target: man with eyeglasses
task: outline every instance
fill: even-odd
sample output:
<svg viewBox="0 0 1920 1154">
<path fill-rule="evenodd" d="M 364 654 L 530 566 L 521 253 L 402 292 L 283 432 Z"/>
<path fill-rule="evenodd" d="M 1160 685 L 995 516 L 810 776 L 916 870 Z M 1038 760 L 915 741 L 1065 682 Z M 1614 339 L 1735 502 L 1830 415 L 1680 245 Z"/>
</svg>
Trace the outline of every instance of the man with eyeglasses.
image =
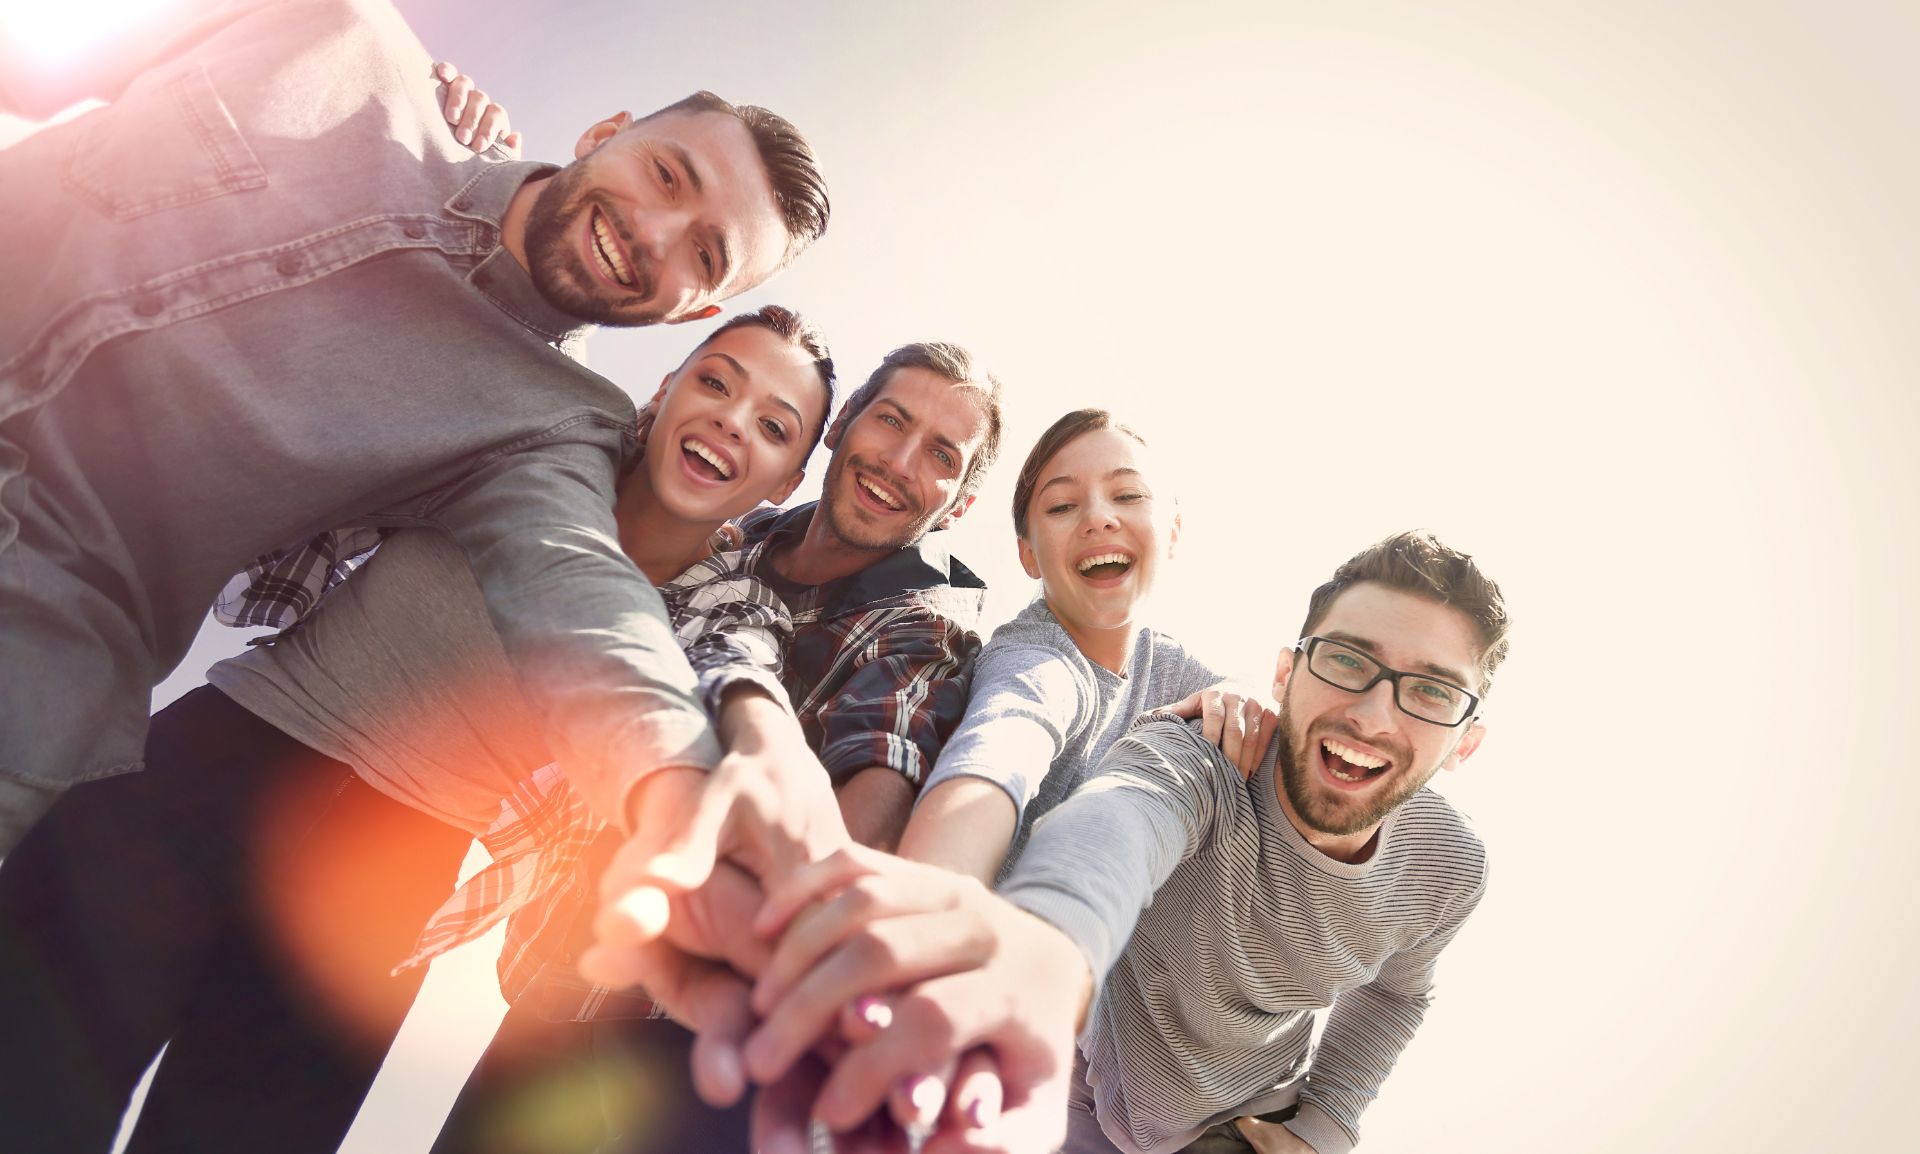
<svg viewBox="0 0 1920 1154">
<path fill-rule="evenodd" d="M 889 1022 L 840 1060 L 815 1110 L 831 1124 L 850 1125 L 902 1078 L 935 1072 L 967 1049 L 992 1047 L 1008 1088 L 998 1145 L 1015 1150 L 1052 1150 L 1059 1142 L 1059 1097 L 1069 1098 L 1065 1152 L 1347 1152 L 1359 1142 L 1359 1118 L 1419 1026 L 1430 999 L 1437 957 L 1479 901 L 1486 877 L 1483 844 L 1427 781 L 1471 756 L 1484 735 L 1479 709 L 1509 642 L 1502 594 L 1470 559 L 1423 532 L 1405 532 L 1362 550 L 1313 593 L 1301 637 L 1280 654 L 1275 684 L 1280 720 L 1261 768 L 1247 780 L 1189 724 L 1149 715 L 1109 751 L 1096 773 L 1036 827 L 1026 852 L 995 897 L 856 852 L 830 859 L 773 897 L 780 914 L 824 895 L 794 919 L 759 998 L 778 1005 L 747 1049 L 750 1071 L 769 1077 L 841 1006 L 879 994 L 890 997 Z M 928 935 L 969 945 L 879 949 Z M 1315 1010 L 1328 1009 L 1321 1044 L 1312 1047 Z"/>
</svg>

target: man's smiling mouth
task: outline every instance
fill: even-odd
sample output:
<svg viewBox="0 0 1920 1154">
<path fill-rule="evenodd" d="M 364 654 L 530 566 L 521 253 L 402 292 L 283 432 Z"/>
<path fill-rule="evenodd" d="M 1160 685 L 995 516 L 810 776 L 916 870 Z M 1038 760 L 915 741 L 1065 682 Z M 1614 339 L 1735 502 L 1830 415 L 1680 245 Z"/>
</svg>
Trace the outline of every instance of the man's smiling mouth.
<svg viewBox="0 0 1920 1154">
<path fill-rule="evenodd" d="M 610 225 L 596 206 L 590 209 L 592 246 L 593 253 L 604 274 L 626 288 L 635 287 L 632 270 L 625 256 L 620 251 Z"/>
<path fill-rule="evenodd" d="M 1361 752 L 1329 737 L 1321 742 L 1325 763 L 1329 772 L 1340 781 L 1351 783 L 1360 783 L 1383 774 L 1390 764 L 1387 760 Z"/>
</svg>

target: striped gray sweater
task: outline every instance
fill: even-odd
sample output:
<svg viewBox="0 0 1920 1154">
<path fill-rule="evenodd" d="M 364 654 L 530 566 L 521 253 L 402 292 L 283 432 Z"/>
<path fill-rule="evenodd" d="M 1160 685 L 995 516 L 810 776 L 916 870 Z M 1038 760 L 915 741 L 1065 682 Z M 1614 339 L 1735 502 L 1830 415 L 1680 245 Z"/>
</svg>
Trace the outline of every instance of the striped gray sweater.
<svg viewBox="0 0 1920 1154">
<path fill-rule="evenodd" d="M 1485 849 L 1461 816 L 1433 791 L 1422 789 L 1389 816 L 1370 860 L 1354 866 L 1331 859 L 1306 844 L 1276 801 L 1274 745 L 1257 773 L 1246 782 L 1194 726 L 1147 716 L 1107 754 L 1094 777 L 1038 824 L 1016 869 L 999 889 L 1003 896 L 1060 928 L 1082 948 L 1096 977 L 1095 1004 L 1081 1041 L 1102 1129 L 1119 1148 L 1153 1154 L 1178 1149 L 1215 1121 L 1275 1107 L 1272 1091 L 1298 1079 L 1299 1112 L 1287 1125 L 1321 1154 L 1345 1154 L 1358 1142 L 1360 1119 L 1429 1005 L 1436 957 L 1459 929 L 1484 892 Z M 1314 1010 L 1332 1006 L 1319 1048 L 1309 1055 Z"/>
</svg>

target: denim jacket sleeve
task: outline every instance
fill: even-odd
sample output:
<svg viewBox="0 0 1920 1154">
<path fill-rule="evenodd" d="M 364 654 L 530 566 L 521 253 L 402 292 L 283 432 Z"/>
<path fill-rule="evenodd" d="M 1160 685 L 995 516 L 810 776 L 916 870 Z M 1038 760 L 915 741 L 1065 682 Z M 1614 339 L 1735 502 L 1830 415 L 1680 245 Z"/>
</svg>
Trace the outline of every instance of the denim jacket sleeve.
<svg viewBox="0 0 1920 1154">
<path fill-rule="evenodd" d="M 501 453 L 428 509 L 426 519 L 448 531 L 466 552 L 489 613 L 526 696 L 543 723 L 554 757 L 591 809 L 619 828 L 627 829 L 629 795 L 646 775 L 665 766 L 712 770 L 722 753 L 699 701 L 696 676 L 676 641 L 662 598 L 620 548 L 613 508 L 617 462 L 605 448 L 554 429 L 554 438 L 540 445 Z"/>
</svg>

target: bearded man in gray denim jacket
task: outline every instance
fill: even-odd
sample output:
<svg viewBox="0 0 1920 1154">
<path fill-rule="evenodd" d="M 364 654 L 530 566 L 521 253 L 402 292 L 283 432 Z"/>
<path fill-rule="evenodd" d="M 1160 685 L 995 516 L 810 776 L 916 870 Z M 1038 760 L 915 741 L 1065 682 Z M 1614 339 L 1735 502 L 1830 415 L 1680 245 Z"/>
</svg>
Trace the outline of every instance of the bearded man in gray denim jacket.
<svg viewBox="0 0 1920 1154">
<path fill-rule="evenodd" d="M 560 762 L 591 807 L 628 830 L 640 781 L 660 768 L 710 769 L 721 757 L 658 594 L 620 550 L 612 512 L 616 475 L 633 438 L 634 410 L 626 394 L 576 361 L 588 326 L 696 320 L 775 273 L 825 229 L 830 205 L 808 145 L 784 119 L 702 93 L 637 122 L 624 113 L 590 127 L 565 169 L 470 154 L 442 119 L 429 55 L 384 0 L 300 0 L 213 6 L 157 31 L 129 26 L 90 71 L 41 75 L 0 58 L 0 107 L 41 116 L 87 95 L 112 102 L 0 152 L 0 247 L 9 265 L 0 317 L 0 855 L 71 784 L 139 769 L 150 689 L 180 661 L 222 582 L 256 555 L 335 525 L 438 526 L 465 548 L 493 621 Z"/>
</svg>

